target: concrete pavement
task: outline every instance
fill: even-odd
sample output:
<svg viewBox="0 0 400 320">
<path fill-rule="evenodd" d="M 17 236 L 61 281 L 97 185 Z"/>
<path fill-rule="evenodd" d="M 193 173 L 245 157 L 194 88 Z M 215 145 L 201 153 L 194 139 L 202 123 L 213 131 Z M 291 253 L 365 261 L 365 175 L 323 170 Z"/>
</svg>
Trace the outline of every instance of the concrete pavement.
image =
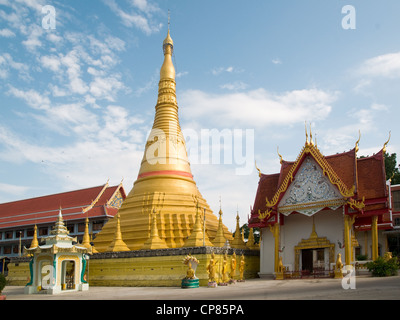
<svg viewBox="0 0 400 320">
<path fill-rule="evenodd" d="M 154 301 L 171 300 L 293 300 L 325 300 L 329 299 L 342 300 L 400 300 L 400 276 L 384 278 L 364 277 L 357 277 L 353 283 L 345 282 L 344 287 L 349 287 L 346 291 L 342 285 L 342 280 L 332 279 L 304 279 L 279 281 L 275 280 L 255 279 L 246 280 L 246 282 L 233 284 L 225 287 L 210 288 L 204 287 L 193 289 L 187 289 L 164 287 L 92 287 L 87 292 L 67 292 L 57 295 L 25 295 L 22 287 L 6 287 L 2 294 L 7 295 L 7 300 L 150 300 Z"/>
</svg>

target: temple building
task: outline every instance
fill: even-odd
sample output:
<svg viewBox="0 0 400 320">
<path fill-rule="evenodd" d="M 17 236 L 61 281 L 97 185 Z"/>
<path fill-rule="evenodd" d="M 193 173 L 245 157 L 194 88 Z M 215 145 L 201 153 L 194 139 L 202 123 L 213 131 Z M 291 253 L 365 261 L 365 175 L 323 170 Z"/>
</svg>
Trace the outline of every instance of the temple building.
<svg viewBox="0 0 400 320">
<path fill-rule="evenodd" d="M 108 182 L 103 185 L 84 189 L 65 192 L 0 204 L 0 255 L 3 259 L 22 255 L 24 246 L 29 247 L 34 237 L 35 229 L 39 240 L 48 236 L 54 223 L 57 221 L 60 207 L 62 210 L 65 224 L 71 236 L 76 237 L 79 242 L 83 241 L 86 223 L 86 218 L 88 221 L 89 232 L 92 238 L 100 231 L 105 223 L 116 215 L 121 204 L 126 196 L 122 183 L 115 186 L 110 186 Z"/>
<path fill-rule="evenodd" d="M 310 131 L 310 141 L 306 130 L 306 143 L 295 161 L 285 161 L 280 154 L 281 171 L 275 174 L 263 174 L 259 171 L 259 183 L 248 227 L 261 227 L 260 270 L 260 277 L 275 277 L 278 271 L 284 270 L 289 277 L 296 277 L 309 274 L 331 276 L 339 253 L 346 268 L 351 269 L 360 254 L 366 255 L 368 260 L 374 260 L 379 256 L 383 256 L 388 249 L 387 242 L 387 230 L 393 229 L 390 200 L 390 181 L 386 181 L 384 155 L 388 141 L 384 144 L 384 148 L 370 157 L 357 157 L 359 140 L 351 151 L 325 156 L 323 155 L 314 142 Z"/>
<path fill-rule="evenodd" d="M 200 246 L 212 246 L 213 239 L 216 238 L 219 223 L 218 219 L 213 213 L 208 204 L 199 191 L 193 178 L 187 154 L 186 145 L 179 123 L 175 76 L 175 70 L 172 60 L 174 46 L 169 29 L 167 36 L 163 43 L 164 62 L 161 68 L 157 103 L 155 107 L 155 117 L 153 127 L 146 144 L 144 153 L 137 179 L 119 211 L 119 219 L 122 240 L 130 250 L 174 248 Z M 113 219 L 105 225 L 94 241 L 94 245 L 99 252 L 109 251 L 109 247 L 114 238 L 117 220 Z M 224 237 L 228 240 L 232 237 L 226 226 L 223 226 Z"/>
<path fill-rule="evenodd" d="M 51 230 L 50 235 L 44 238 L 45 244 L 39 245 L 36 232 L 30 248 L 24 248 L 25 254 L 32 257 L 29 264 L 30 270 L 30 275 L 28 284 L 24 287 L 24 293 L 29 294 L 40 293 L 55 294 L 68 291 L 85 291 L 89 289 L 86 269 L 88 256 L 85 253 L 92 253 L 92 248 L 76 244 L 77 240 L 76 237 L 71 237 L 67 228 L 65 226 L 60 208 L 57 221 Z"/>
</svg>

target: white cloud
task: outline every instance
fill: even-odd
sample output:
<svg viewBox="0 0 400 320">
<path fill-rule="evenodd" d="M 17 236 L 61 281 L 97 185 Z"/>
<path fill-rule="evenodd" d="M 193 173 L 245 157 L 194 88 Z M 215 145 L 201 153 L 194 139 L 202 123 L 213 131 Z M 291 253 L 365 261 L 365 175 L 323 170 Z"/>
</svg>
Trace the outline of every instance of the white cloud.
<svg viewBox="0 0 400 320">
<path fill-rule="evenodd" d="M 363 62 L 361 66 L 358 71 L 359 74 L 369 76 L 376 77 L 380 77 L 395 78 L 400 77 L 400 52 L 395 53 L 390 53 L 371 58 Z"/>
<path fill-rule="evenodd" d="M 51 56 L 41 56 L 40 59 L 41 65 L 45 68 L 49 69 L 54 72 L 58 72 L 60 68 L 61 64 L 61 62 L 60 57 L 53 55 Z"/>
<path fill-rule="evenodd" d="M 220 86 L 220 88 L 234 91 L 241 90 L 243 90 L 247 88 L 248 86 L 247 84 L 241 81 L 237 81 L 232 83 L 227 83 L 223 85 Z"/>
<path fill-rule="evenodd" d="M 380 116 L 382 117 L 382 112 L 389 112 L 389 108 L 384 105 L 374 103 L 368 108 L 356 108 L 349 110 L 345 116 L 346 119 L 350 119 L 351 123 L 347 124 L 342 124 L 338 123 L 338 125 L 329 129 L 322 128 L 319 133 L 323 136 L 323 148 L 326 153 L 342 152 L 354 146 L 358 138 L 358 130 L 360 130 L 362 136 L 379 131 L 378 127 L 374 123 L 376 119 Z M 378 150 L 375 148 L 374 153 Z"/>
<path fill-rule="evenodd" d="M 133 6 L 146 13 L 149 14 L 160 11 L 159 7 L 157 5 L 149 3 L 147 0 L 130 0 Z"/>
<path fill-rule="evenodd" d="M 211 73 L 215 76 L 219 75 L 225 72 L 230 73 L 239 73 L 243 71 L 238 69 L 231 66 L 228 67 L 218 67 L 211 70 Z"/>
<path fill-rule="evenodd" d="M 50 100 L 47 96 L 43 95 L 36 91 L 32 89 L 25 91 L 16 88 L 12 86 L 10 86 L 8 93 L 12 95 L 25 101 L 27 105 L 35 109 L 39 109 L 46 110 L 50 109 Z"/>
<path fill-rule="evenodd" d="M 114 0 L 102 0 L 121 20 L 122 24 L 128 27 L 135 27 L 139 29 L 148 35 L 157 32 L 162 28 L 162 24 L 156 24 L 151 21 L 146 17 L 142 15 L 138 14 L 134 12 L 128 13 L 121 9 Z M 133 5 L 140 8 L 142 10 L 150 10 L 150 6 L 148 5 L 146 1 L 133 1 Z M 153 9 L 150 11 L 154 11 Z"/>
<path fill-rule="evenodd" d="M 15 196 L 21 196 L 25 193 L 30 189 L 30 187 L 14 185 L 2 183 L 0 183 L 0 192 L 3 193 Z"/>
<path fill-rule="evenodd" d="M 0 55 L 0 78 L 4 79 L 8 78 L 10 74 L 9 70 L 12 69 L 18 71 L 19 76 L 24 79 L 30 79 L 29 72 L 29 66 L 23 63 L 18 62 L 14 61 L 14 60 L 10 54 L 6 53 L 2 54 L 4 55 Z"/>
<path fill-rule="evenodd" d="M 125 88 L 124 84 L 119 80 L 117 76 L 111 76 L 104 78 L 100 77 L 96 77 L 93 82 L 91 82 L 89 91 L 95 98 L 100 99 L 104 99 L 110 101 L 114 101 L 115 94 L 120 90 Z"/>
<path fill-rule="evenodd" d="M 53 147 L 49 141 L 44 144 L 24 136 L 20 136 L 5 128 L 0 125 L 0 148 L 8 152 L 0 152 L 0 157 L 3 161 L 27 165 L 31 164 L 39 166 L 42 173 L 56 179 L 67 189 L 77 188 L 104 183 L 109 178 L 120 181 L 124 176 L 133 179 L 138 170 L 143 153 L 142 148 L 145 142 L 144 131 L 138 130 L 137 125 L 141 120 L 130 116 L 127 110 L 119 106 L 110 106 L 101 112 L 94 113 L 77 104 L 70 104 L 56 106 L 40 115 L 33 115 L 33 118 L 40 121 L 48 126 L 54 126 L 53 130 L 63 131 L 71 136 L 67 142 L 61 143 L 59 139 Z M 125 180 L 129 185 L 133 184 L 133 180 Z M 47 141 L 53 136 L 49 135 Z"/>
<path fill-rule="evenodd" d="M 271 61 L 271 62 L 276 65 L 281 64 L 282 64 L 282 61 L 278 58 L 276 58 Z"/>
<path fill-rule="evenodd" d="M 218 125 L 222 123 L 234 123 L 239 126 L 252 128 L 273 125 L 292 124 L 305 121 L 306 120 L 311 121 L 325 119 L 330 113 L 332 109 L 331 105 L 336 99 L 336 93 L 331 93 L 316 89 L 308 89 L 291 91 L 280 94 L 274 94 L 270 93 L 264 89 L 259 89 L 245 92 L 225 94 L 211 94 L 197 90 L 189 90 L 182 93 L 180 97 L 180 102 L 186 107 L 181 110 L 181 115 L 187 119 L 198 119 L 207 118 L 210 124 Z"/>
<path fill-rule="evenodd" d="M 9 29 L 5 28 L 6 29 L 1 29 L 0 32 L 0 37 L 4 37 L 8 38 L 15 37 L 15 33 Z"/>
</svg>

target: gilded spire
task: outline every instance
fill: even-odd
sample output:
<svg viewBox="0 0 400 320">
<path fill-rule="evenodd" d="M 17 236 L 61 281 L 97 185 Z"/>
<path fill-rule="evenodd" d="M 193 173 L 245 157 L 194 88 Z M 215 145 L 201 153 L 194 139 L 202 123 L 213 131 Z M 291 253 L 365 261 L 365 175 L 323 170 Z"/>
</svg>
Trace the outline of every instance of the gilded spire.
<svg viewBox="0 0 400 320">
<path fill-rule="evenodd" d="M 31 249 L 37 248 L 39 245 L 37 235 L 37 225 L 35 225 L 34 228 L 34 233 L 30 248 Z"/>
<path fill-rule="evenodd" d="M 115 235 L 114 239 L 109 248 L 108 251 L 114 252 L 125 251 L 130 251 L 130 250 L 122 239 L 122 235 L 120 225 L 120 217 L 119 212 L 116 217 L 117 219 L 117 223 L 116 228 Z"/>
<path fill-rule="evenodd" d="M 165 79 L 170 79 L 175 80 L 175 69 L 172 62 L 172 57 L 174 44 L 172 39 L 170 35 L 170 30 L 168 27 L 168 31 L 167 36 L 163 42 L 164 62 L 161 68 L 160 75 L 160 80 Z"/>
<path fill-rule="evenodd" d="M 213 246 L 213 245 L 210 241 L 207 234 L 203 228 L 201 220 L 202 220 L 198 209 L 197 207 L 196 219 L 193 228 L 192 232 L 185 242 L 184 246 L 182 247 L 199 247 L 204 245 L 207 246 Z"/>
<path fill-rule="evenodd" d="M 217 233 L 213 241 L 212 241 L 214 246 L 217 247 L 222 247 L 224 246 L 226 242 L 226 238 L 225 238 L 223 229 L 222 216 L 223 214 L 222 209 L 220 209 L 219 214 L 219 222 L 218 226 Z"/>
<path fill-rule="evenodd" d="M 254 250 L 259 249 L 256 243 L 255 242 L 253 228 L 249 228 L 249 233 L 248 240 L 246 244 L 246 247 L 251 250 Z"/>
<path fill-rule="evenodd" d="M 233 239 L 231 244 L 232 248 L 246 249 L 246 246 L 242 238 L 242 234 L 241 234 L 239 221 L 240 221 L 239 213 L 237 211 L 237 215 L 236 219 L 237 221 L 235 234 L 234 239 Z"/>
<path fill-rule="evenodd" d="M 164 240 L 159 237 L 157 223 L 157 214 L 155 209 L 154 208 L 152 214 L 151 212 L 151 217 L 152 221 L 151 224 L 150 235 L 148 239 L 144 244 L 143 248 L 142 249 L 148 250 L 157 249 L 161 249 L 168 248 L 168 247 Z"/>
<path fill-rule="evenodd" d="M 198 204 L 202 208 L 200 220 L 200 232 L 203 236 L 202 230 L 206 230 L 205 238 L 215 238 L 218 227 L 218 220 L 201 194 L 193 178 L 186 148 L 185 140 L 180 128 L 176 93 L 175 70 L 172 57 L 175 48 L 169 28 L 166 37 L 162 44 L 163 50 L 163 62 L 160 73 L 157 102 L 155 108 L 155 116 L 153 126 L 146 143 L 144 153 L 137 178 L 131 190 L 122 204 L 118 212 L 121 216 L 122 228 L 126 245 L 132 250 L 141 250 L 149 238 L 149 230 L 156 230 L 151 226 L 155 221 L 149 217 L 153 208 L 156 208 L 160 236 L 170 248 L 176 248 L 183 247 L 193 229 L 193 222 L 198 219 L 196 213 Z M 107 250 L 114 237 L 117 219 L 111 219 L 97 235 L 93 242 L 98 250 L 102 252 Z M 159 210 L 157 197 L 159 194 L 165 199 L 166 206 L 165 210 Z M 226 226 L 223 226 L 225 237 L 230 239 L 231 235 Z M 202 247 L 203 243 L 202 235 L 199 240 Z M 204 211 L 206 219 L 202 220 Z"/>
<path fill-rule="evenodd" d="M 85 229 L 81 245 L 87 248 L 88 248 L 90 253 L 97 253 L 97 250 L 92 246 L 90 242 L 89 227 L 89 221 L 88 217 L 86 217 L 85 224 Z"/>
<path fill-rule="evenodd" d="M 55 225 L 51 231 L 50 234 L 53 235 L 68 235 L 69 233 L 68 229 L 66 228 L 64 224 L 62 214 L 62 210 L 60 206 L 59 212 L 58 219 Z"/>
</svg>

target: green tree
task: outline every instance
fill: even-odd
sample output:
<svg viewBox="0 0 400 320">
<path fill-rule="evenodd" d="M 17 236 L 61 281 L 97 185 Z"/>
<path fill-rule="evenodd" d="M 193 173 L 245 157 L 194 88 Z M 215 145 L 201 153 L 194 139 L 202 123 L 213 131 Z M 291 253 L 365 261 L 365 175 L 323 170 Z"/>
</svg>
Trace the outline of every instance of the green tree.
<svg viewBox="0 0 400 320">
<path fill-rule="evenodd" d="M 391 180 L 392 185 L 399 184 L 400 184 L 400 173 L 399 169 L 397 166 L 396 152 L 389 155 L 386 151 L 384 155 L 385 156 L 385 160 L 386 180 L 392 179 Z"/>
<path fill-rule="evenodd" d="M 240 228 L 241 233 L 243 229 L 244 237 L 244 238 L 247 242 L 250 230 L 247 223 L 243 225 Z M 259 243 L 260 237 L 260 232 L 259 228 L 253 228 L 253 232 L 254 238 L 256 244 Z M 233 234 L 233 238 L 235 235 L 235 231 Z"/>
</svg>

